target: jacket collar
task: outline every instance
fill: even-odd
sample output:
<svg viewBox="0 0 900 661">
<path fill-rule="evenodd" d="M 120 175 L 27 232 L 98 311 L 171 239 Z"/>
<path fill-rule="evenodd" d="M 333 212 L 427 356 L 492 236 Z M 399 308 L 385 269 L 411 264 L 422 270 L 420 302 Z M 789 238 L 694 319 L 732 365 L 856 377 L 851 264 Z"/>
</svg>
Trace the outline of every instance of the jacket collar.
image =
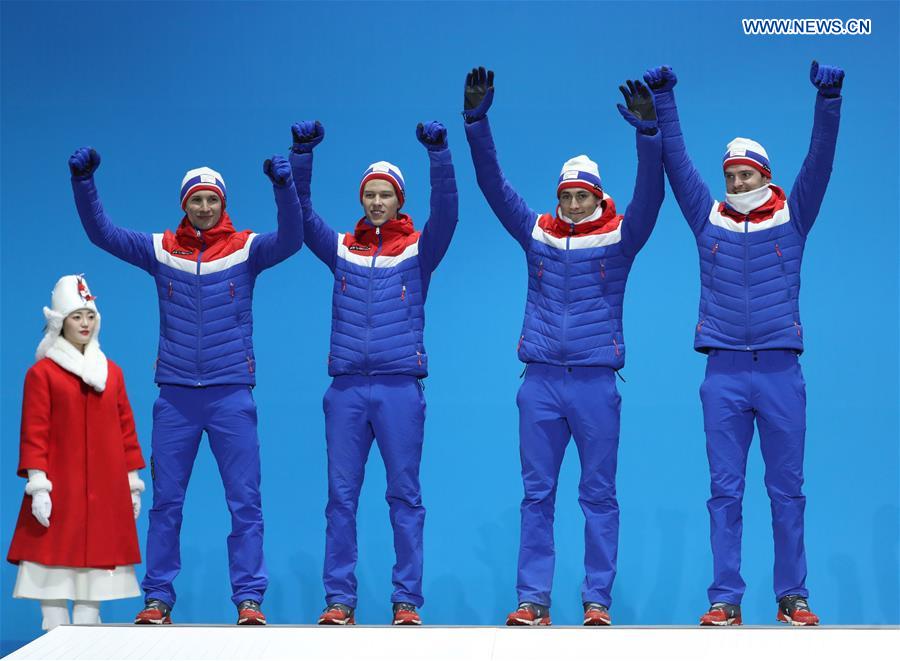
<svg viewBox="0 0 900 661">
<path fill-rule="evenodd" d="M 415 229 L 412 220 L 408 215 L 400 213 L 396 218 L 389 220 L 377 228 L 373 225 L 364 217 L 357 224 L 354 230 L 354 237 L 357 242 L 369 244 L 376 243 L 380 234 L 384 243 L 395 237 L 404 237 L 414 233 Z"/>
<path fill-rule="evenodd" d="M 603 233 L 615 230 L 621 220 L 621 216 L 617 216 L 614 200 L 607 195 L 602 199 L 603 209 L 602 214 L 595 220 L 572 223 L 566 221 L 561 218 L 560 207 L 557 205 L 556 215 L 553 221 L 554 229 L 563 235 L 568 234 L 574 235 Z"/>
<path fill-rule="evenodd" d="M 786 196 L 782 188 L 773 184 L 769 184 L 769 188 L 773 193 L 766 202 L 751 211 L 747 214 L 743 214 L 733 208 L 725 202 L 722 202 L 720 212 L 736 222 L 744 222 L 746 221 L 755 223 L 770 219 L 779 209 L 783 208 L 786 202 Z"/>
<path fill-rule="evenodd" d="M 46 357 L 64 369 L 81 378 L 83 382 L 99 392 L 105 391 L 108 374 L 108 365 L 107 358 L 100 349 L 95 335 L 86 346 L 83 354 L 61 335 L 56 337 L 53 343 L 46 352 Z"/>
<path fill-rule="evenodd" d="M 202 247 L 208 247 L 234 234 L 235 230 L 227 213 L 224 209 L 218 223 L 210 229 L 203 231 L 199 230 L 192 225 L 185 214 L 175 233 L 177 243 L 182 246 L 198 249 Z"/>
</svg>

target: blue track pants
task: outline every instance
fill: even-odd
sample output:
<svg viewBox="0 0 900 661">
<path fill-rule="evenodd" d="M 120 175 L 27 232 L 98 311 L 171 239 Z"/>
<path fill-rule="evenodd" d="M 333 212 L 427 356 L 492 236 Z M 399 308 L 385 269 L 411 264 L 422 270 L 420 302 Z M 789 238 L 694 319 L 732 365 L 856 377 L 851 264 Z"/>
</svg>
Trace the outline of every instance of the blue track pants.
<svg viewBox="0 0 900 661">
<path fill-rule="evenodd" d="M 194 387 L 163 385 L 154 406 L 152 440 L 153 506 L 150 511 L 146 558 L 146 574 L 142 584 L 146 598 L 156 598 L 174 606 L 176 599 L 173 583 L 181 567 L 180 536 L 184 498 L 203 431 L 207 432 L 210 447 L 217 462 L 232 520 L 232 529 L 227 541 L 233 603 L 250 598 L 262 603 L 268 580 L 263 557 L 263 524 L 260 490 L 260 465 L 256 407 L 249 387 L 245 385 Z"/>
<path fill-rule="evenodd" d="M 709 354 L 705 381 L 700 388 L 711 478 L 711 496 L 708 502 L 715 577 L 708 591 L 709 602 L 741 603 L 745 587 L 741 574 L 742 503 L 747 459 L 756 420 L 765 467 L 765 483 L 771 504 L 774 545 L 774 585 L 776 600 L 790 594 L 808 596 L 805 584 L 807 569 L 804 544 L 804 520 L 805 498 L 802 494 L 806 396 L 805 385 L 797 355 L 790 350 L 744 351 L 712 350 Z"/>
<path fill-rule="evenodd" d="M 405 375 L 387 375 L 375 376 L 347 375 L 335 377 L 325 394 L 323 404 L 325 414 L 329 489 L 326 511 L 326 545 L 323 577 L 327 603 L 339 602 L 354 608 L 357 604 L 357 580 L 355 574 L 357 555 L 356 513 L 367 460 L 374 439 L 377 443 L 386 469 L 386 495 L 393 532 L 396 562 L 393 568 L 393 587 L 392 602 L 408 602 L 420 607 L 424 602 L 422 594 L 424 508 L 422 504 L 419 478 L 426 406 L 422 389 L 416 377 Z"/>
<path fill-rule="evenodd" d="M 574 437 L 581 463 L 581 480 L 579 486 L 579 502 L 585 516 L 585 578 L 582 588 L 582 600 L 610 606 L 612 585 L 615 577 L 618 540 L 619 514 L 615 485 L 621 399 L 616 387 L 614 370 L 603 367 L 570 367 L 531 363 L 518 393 L 520 447 L 524 492 L 521 508 L 521 532 L 517 588 L 518 600 L 549 606 L 555 559 L 553 529 L 556 492 L 561 463 L 570 437 Z"/>
</svg>

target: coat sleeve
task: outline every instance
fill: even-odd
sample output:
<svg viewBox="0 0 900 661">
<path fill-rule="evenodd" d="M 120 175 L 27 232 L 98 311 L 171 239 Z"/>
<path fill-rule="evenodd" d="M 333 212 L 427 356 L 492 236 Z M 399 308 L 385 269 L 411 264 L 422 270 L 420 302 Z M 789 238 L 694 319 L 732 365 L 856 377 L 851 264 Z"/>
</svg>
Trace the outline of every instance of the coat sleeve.
<svg viewBox="0 0 900 661">
<path fill-rule="evenodd" d="M 797 221 L 797 226 L 804 236 L 809 232 L 816 219 L 830 179 L 835 152 L 840 119 L 842 97 L 827 98 L 817 93 L 816 99 L 810 148 L 789 195 L 789 204 L 791 211 L 791 217 Z"/>
<path fill-rule="evenodd" d="M 312 153 L 297 154 L 291 152 L 290 159 L 292 173 L 297 195 L 302 212 L 304 227 L 304 240 L 306 244 L 319 259 L 328 266 L 331 271 L 335 271 L 337 252 L 337 233 L 327 225 L 311 206 L 311 182 L 313 158 Z"/>
<path fill-rule="evenodd" d="M 138 440 L 133 414 L 127 394 L 125 385 L 124 376 L 120 368 L 116 367 L 119 374 L 118 382 L 117 403 L 120 427 L 122 435 L 126 467 L 128 471 L 136 470 L 146 467 Z"/>
<path fill-rule="evenodd" d="M 625 212 L 622 230 L 623 247 L 626 253 L 633 257 L 637 254 L 647 241 L 655 225 L 664 196 L 663 166 L 662 157 L 662 139 L 659 131 L 654 135 L 647 135 L 637 132 L 638 167 L 633 197 Z"/>
<path fill-rule="evenodd" d="M 454 169 L 449 148 L 438 151 L 429 151 L 431 192 L 430 215 L 419 239 L 419 257 L 422 268 L 429 273 L 435 270 L 448 248 L 458 222 L 458 195 Z"/>
<path fill-rule="evenodd" d="M 683 214 L 695 235 L 701 233 L 712 207 L 713 199 L 708 187 L 694 166 L 687 152 L 680 124 L 673 92 L 667 91 L 655 95 L 659 129 L 662 134 L 662 148 L 664 165 L 673 192 Z"/>
<path fill-rule="evenodd" d="M 21 477 L 27 477 L 27 469 L 39 470 L 49 472 L 49 443 L 51 424 L 51 395 L 49 378 L 46 372 L 34 366 L 26 374 L 24 387 L 20 437 L 20 456 L 17 474 Z M 54 476 L 48 474 L 48 478 L 52 480 Z"/>
<path fill-rule="evenodd" d="M 90 241 L 103 250 L 152 274 L 156 263 L 155 252 L 151 234 L 121 228 L 115 225 L 106 214 L 101 204 L 93 177 L 79 179 L 72 177 L 72 184 L 77 211 Z"/>
<path fill-rule="evenodd" d="M 302 210 L 297 195 L 293 180 L 289 179 L 284 186 L 273 186 L 277 212 L 277 230 L 273 232 L 267 232 L 256 237 L 251 245 L 251 261 L 253 270 L 258 273 L 279 263 L 299 251 L 303 242 L 304 231 Z"/>
<path fill-rule="evenodd" d="M 465 124 L 466 134 L 470 147 L 478 184 L 492 210 L 509 233 L 527 250 L 530 242 L 531 231 L 538 216 L 507 182 L 500 168 L 487 116 L 479 121 Z"/>
</svg>

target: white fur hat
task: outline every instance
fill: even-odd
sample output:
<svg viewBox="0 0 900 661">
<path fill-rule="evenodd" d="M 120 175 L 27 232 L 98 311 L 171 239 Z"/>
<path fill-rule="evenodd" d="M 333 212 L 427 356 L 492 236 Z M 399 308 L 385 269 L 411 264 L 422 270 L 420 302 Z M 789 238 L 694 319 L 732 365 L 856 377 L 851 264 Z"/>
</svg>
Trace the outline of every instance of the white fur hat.
<svg viewBox="0 0 900 661">
<path fill-rule="evenodd" d="M 62 276 L 57 282 L 51 294 L 51 308 L 44 307 L 43 312 L 47 323 L 45 335 L 38 347 L 36 354 L 36 360 L 43 358 L 56 339 L 61 335 L 63 322 L 68 315 L 79 309 L 88 309 L 97 314 L 97 320 L 92 341 L 96 341 L 99 333 L 100 323 L 100 316 L 95 302 L 96 297 L 92 295 L 83 274 Z"/>
</svg>

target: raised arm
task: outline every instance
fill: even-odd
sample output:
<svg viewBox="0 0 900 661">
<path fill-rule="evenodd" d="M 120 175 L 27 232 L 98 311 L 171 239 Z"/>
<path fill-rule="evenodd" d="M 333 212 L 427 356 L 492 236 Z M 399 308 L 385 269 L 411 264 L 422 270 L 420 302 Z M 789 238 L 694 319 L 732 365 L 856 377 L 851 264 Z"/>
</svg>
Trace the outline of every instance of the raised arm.
<svg viewBox="0 0 900 661">
<path fill-rule="evenodd" d="M 538 216 L 507 182 L 500 168 L 487 116 L 494 95 L 493 72 L 480 68 L 467 75 L 465 93 L 465 108 L 464 112 L 466 136 L 469 143 L 478 184 L 492 210 L 509 233 L 527 250 L 532 230 Z"/>
<path fill-rule="evenodd" d="M 251 245 L 251 262 L 256 273 L 275 265 L 297 252 L 301 248 L 303 240 L 303 216 L 291 173 L 291 168 L 287 160 L 276 154 L 264 162 L 263 170 L 272 182 L 277 210 L 277 230 L 257 236 Z"/>
<path fill-rule="evenodd" d="M 427 148 L 430 164 L 430 181 L 431 185 L 430 216 L 423 229 L 419 241 L 419 258 L 422 269 L 429 273 L 435 270 L 448 248 L 458 222 L 458 195 L 453 166 L 446 136 L 447 130 L 440 122 L 430 122 L 424 125 L 420 123 L 417 127 L 416 134 L 419 141 Z"/>
<path fill-rule="evenodd" d="M 662 66 L 647 71 L 644 76 L 645 81 L 653 92 L 654 96 L 659 128 L 662 135 L 662 146 L 663 160 L 672 190 L 684 216 L 695 234 L 701 231 L 711 211 L 713 199 L 708 187 L 694 166 L 687 152 L 678 116 L 673 90 L 678 78 L 670 67 Z"/>
<path fill-rule="evenodd" d="M 99 154 L 92 148 L 80 148 L 69 159 L 72 186 L 77 210 L 83 226 L 91 242 L 102 249 L 119 258 L 152 273 L 156 263 L 152 235 L 115 226 L 104 211 L 95 184 L 93 174 L 99 166 L 101 160 Z"/>
<path fill-rule="evenodd" d="M 617 107 L 622 115 L 636 130 L 638 161 L 638 168 L 633 197 L 626 210 L 622 225 L 622 236 L 623 248 L 628 255 L 635 256 L 647 241 L 655 225 L 664 196 L 662 149 L 662 139 L 658 131 L 657 118 L 652 95 L 648 89 L 638 81 L 628 81 L 626 86 L 619 86 L 628 107 L 618 104 Z"/>
<path fill-rule="evenodd" d="M 844 71 L 840 68 L 822 65 L 813 60 L 810 72 L 810 80 L 818 90 L 816 97 L 813 126 L 809 151 L 797 176 L 788 199 L 792 217 L 803 235 L 807 235 L 815 221 L 825 194 L 832 170 L 840 119 L 840 112 L 842 101 L 841 93 Z"/>
<path fill-rule="evenodd" d="M 313 161 L 312 149 L 324 139 L 324 128 L 319 121 L 303 121 L 292 125 L 293 144 L 291 149 L 290 162 L 294 183 L 302 212 L 304 227 L 304 240 L 315 255 L 333 271 L 336 265 L 337 247 L 337 233 L 328 226 L 314 210 L 311 203 L 311 181 Z"/>
</svg>

